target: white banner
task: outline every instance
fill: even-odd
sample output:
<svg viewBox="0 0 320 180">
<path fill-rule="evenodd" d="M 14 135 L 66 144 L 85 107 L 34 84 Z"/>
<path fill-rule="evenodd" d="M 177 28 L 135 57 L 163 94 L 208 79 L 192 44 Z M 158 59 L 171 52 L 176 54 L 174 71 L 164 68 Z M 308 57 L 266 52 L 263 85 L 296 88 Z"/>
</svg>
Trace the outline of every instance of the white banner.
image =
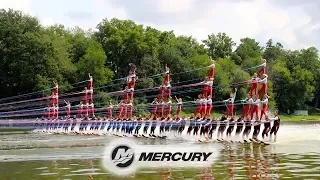
<svg viewBox="0 0 320 180">
<path fill-rule="evenodd" d="M 150 168 L 173 167 L 209 167 L 216 160 L 219 153 L 218 150 L 211 146 L 203 146 L 199 145 L 195 146 L 188 144 L 188 146 L 166 145 L 137 145 L 134 141 L 127 139 L 118 139 L 111 142 L 106 146 L 104 154 L 103 163 L 104 167 L 112 173 L 116 175 L 128 175 L 133 173 L 139 168 Z"/>
</svg>

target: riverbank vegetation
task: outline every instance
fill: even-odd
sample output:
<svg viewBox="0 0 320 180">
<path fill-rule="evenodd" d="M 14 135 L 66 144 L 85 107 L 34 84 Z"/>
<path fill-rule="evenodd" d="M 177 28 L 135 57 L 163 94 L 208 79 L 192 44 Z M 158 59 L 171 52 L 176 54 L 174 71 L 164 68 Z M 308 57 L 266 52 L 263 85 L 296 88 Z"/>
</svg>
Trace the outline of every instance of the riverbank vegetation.
<svg viewBox="0 0 320 180">
<path fill-rule="evenodd" d="M 225 33 L 209 34 L 207 39 L 197 40 L 191 36 L 178 36 L 172 31 L 161 31 L 151 27 L 138 24 L 130 20 L 110 19 L 104 19 L 91 31 L 86 31 L 78 27 L 70 29 L 66 28 L 62 25 L 46 26 L 41 25 L 38 19 L 19 11 L 11 10 L 0 10 L 0 98 L 38 91 L 43 91 L 42 94 L 51 94 L 42 90 L 53 87 L 53 80 L 58 80 L 61 93 L 74 90 L 80 87 L 77 83 L 86 80 L 89 72 L 93 75 L 94 79 L 95 92 L 101 94 L 122 89 L 122 85 L 104 87 L 107 85 L 119 83 L 121 81 L 112 81 L 126 76 L 128 72 L 128 64 L 133 62 L 137 67 L 137 74 L 140 79 L 135 89 L 148 88 L 158 86 L 162 81 L 162 76 L 150 76 L 163 72 L 166 64 L 171 68 L 172 76 L 172 82 L 184 82 L 193 83 L 202 81 L 207 74 L 207 70 L 196 70 L 210 64 L 209 55 L 216 59 L 216 77 L 214 83 L 214 101 L 219 101 L 228 98 L 233 89 L 230 84 L 249 80 L 257 68 L 253 68 L 261 64 L 260 55 L 267 60 L 267 74 L 269 75 L 268 92 L 271 98 L 270 103 L 272 108 L 276 108 L 283 112 L 291 114 L 294 110 L 314 107 L 316 112 L 320 105 L 319 101 L 320 95 L 320 70 L 319 51 L 314 47 L 296 50 L 288 50 L 279 42 L 275 42 L 271 39 L 266 42 L 257 42 L 254 38 L 248 37 L 241 39 L 241 44 L 235 44 L 234 40 Z M 239 90 L 237 96 L 238 100 L 245 98 L 249 85 L 238 85 Z M 199 92 L 190 92 L 180 95 L 186 100 L 193 100 Z M 134 95 L 143 98 L 151 95 L 148 93 Z M 135 101 L 139 104 L 148 102 L 152 99 Z M 189 73 L 178 74 L 185 71 Z"/>
</svg>

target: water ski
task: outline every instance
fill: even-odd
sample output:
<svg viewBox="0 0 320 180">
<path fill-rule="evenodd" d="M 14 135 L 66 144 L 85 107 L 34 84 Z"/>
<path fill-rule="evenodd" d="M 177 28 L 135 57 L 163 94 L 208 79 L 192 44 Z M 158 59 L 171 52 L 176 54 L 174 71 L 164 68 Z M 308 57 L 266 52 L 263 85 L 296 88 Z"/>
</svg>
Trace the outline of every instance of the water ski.
<svg viewBox="0 0 320 180">
<path fill-rule="evenodd" d="M 147 138 L 149 138 L 143 134 L 142 133 L 142 137 Z"/>
<path fill-rule="evenodd" d="M 261 141 L 261 143 L 265 145 L 270 145 L 274 143 L 270 142 Z"/>
<path fill-rule="evenodd" d="M 257 139 L 249 139 L 250 141 L 257 144 L 261 144 L 263 142 Z"/>
<path fill-rule="evenodd" d="M 156 136 L 161 139 L 166 139 L 166 136 Z"/>
<path fill-rule="evenodd" d="M 202 140 L 198 139 L 199 142 L 204 143 L 209 143 L 209 141 L 207 140 Z"/>
</svg>

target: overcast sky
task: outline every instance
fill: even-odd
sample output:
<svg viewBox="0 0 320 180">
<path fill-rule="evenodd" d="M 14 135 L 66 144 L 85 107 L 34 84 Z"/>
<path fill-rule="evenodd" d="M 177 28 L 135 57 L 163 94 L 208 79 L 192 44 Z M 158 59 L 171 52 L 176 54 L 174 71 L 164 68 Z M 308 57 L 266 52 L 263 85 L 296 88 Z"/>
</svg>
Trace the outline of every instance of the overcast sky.
<svg viewBox="0 0 320 180">
<path fill-rule="evenodd" d="M 139 24 L 149 25 L 161 30 L 174 30 L 176 34 L 183 35 L 191 35 L 199 40 L 207 38 L 207 34 L 223 32 L 232 37 L 235 42 L 239 43 L 240 38 L 249 37 L 254 38 L 264 46 L 267 40 L 271 38 L 275 41 L 279 41 L 288 49 L 304 48 L 314 46 L 320 49 L 320 0 L 0 0 L 0 8 L 11 8 L 23 11 L 39 18 L 43 25 L 52 25 L 56 23 L 63 24 L 68 27 L 78 26 L 87 29 L 95 29 L 96 25 L 104 18 L 110 19 L 114 17 L 121 19 L 130 19 Z"/>
</svg>

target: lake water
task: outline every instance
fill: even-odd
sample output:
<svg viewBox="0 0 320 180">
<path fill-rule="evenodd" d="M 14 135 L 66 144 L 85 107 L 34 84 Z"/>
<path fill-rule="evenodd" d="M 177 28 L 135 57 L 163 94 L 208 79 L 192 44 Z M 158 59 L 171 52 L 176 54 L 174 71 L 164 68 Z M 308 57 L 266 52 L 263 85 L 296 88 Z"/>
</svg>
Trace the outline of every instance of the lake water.
<svg viewBox="0 0 320 180">
<path fill-rule="evenodd" d="M 19 180 L 28 179 L 112 179 L 224 179 L 319 179 L 320 175 L 320 122 L 300 122 L 296 123 L 282 122 L 278 135 L 277 143 L 265 146 L 266 145 L 234 143 L 220 143 L 216 142 L 208 143 L 198 143 L 195 139 L 189 137 L 163 140 L 159 139 L 153 139 L 131 138 L 141 145 L 146 144 L 173 144 L 177 146 L 206 146 L 210 148 L 218 149 L 217 154 L 217 160 L 213 163 L 211 167 L 201 168 L 173 168 L 139 169 L 136 173 L 126 177 L 122 177 L 116 176 L 106 170 L 102 164 L 102 159 L 105 145 L 112 140 L 116 139 L 121 140 L 121 137 L 105 136 L 63 135 L 28 133 L 0 132 L 0 180 L 15 179 Z"/>
</svg>

